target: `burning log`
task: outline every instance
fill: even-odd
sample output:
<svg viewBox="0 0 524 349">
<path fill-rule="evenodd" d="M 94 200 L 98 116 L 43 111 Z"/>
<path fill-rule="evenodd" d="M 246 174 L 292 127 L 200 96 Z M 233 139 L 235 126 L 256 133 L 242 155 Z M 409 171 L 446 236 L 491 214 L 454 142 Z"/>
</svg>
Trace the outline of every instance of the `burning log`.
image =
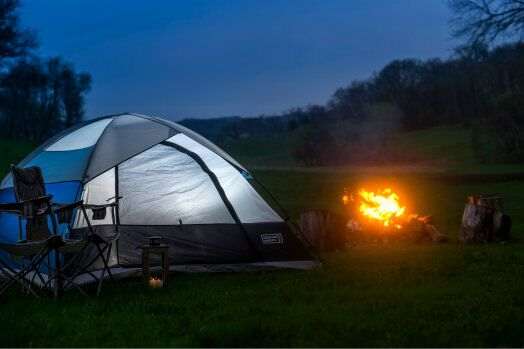
<svg viewBox="0 0 524 349">
<path fill-rule="evenodd" d="M 335 250 L 344 246 L 346 242 L 344 235 L 345 231 L 345 221 L 344 217 L 336 214 L 327 210 L 308 210 L 300 214 L 299 226 L 306 240 L 311 244 L 313 248 L 319 251 L 324 251 Z"/>
<path fill-rule="evenodd" d="M 353 218 L 349 220 L 346 226 L 349 233 L 353 238 L 357 237 L 361 240 L 369 240 L 386 242 L 392 240 L 426 241 L 430 241 L 434 243 L 443 243 L 448 241 L 448 237 L 444 234 L 440 232 L 432 222 L 431 216 L 421 216 L 411 215 L 403 225 L 401 228 L 389 229 L 383 227 L 379 228 L 375 228 L 367 226 L 363 226 L 359 221 Z"/>
<path fill-rule="evenodd" d="M 437 243 L 443 243 L 448 241 L 448 237 L 440 232 L 433 224 L 425 224 L 423 227 L 427 235 L 431 238 L 432 242 Z"/>
<path fill-rule="evenodd" d="M 414 214 L 406 214 L 407 208 L 401 205 L 399 196 L 389 188 L 386 189 L 372 192 L 361 189 L 357 195 L 350 195 L 346 192 L 342 199 L 343 204 L 348 206 L 350 212 L 354 212 L 353 217 L 348 221 L 347 226 L 348 232 L 354 236 L 362 236 L 365 240 L 367 235 L 373 239 L 385 242 L 391 239 L 402 240 L 429 240 L 436 243 L 447 242 L 447 236 L 441 233 L 432 222 L 431 216 L 421 216 Z"/>
<path fill-rule="evenodd" d="M 429 240 L 435 243 L 443 243 L 448 241 L 448 237 L 440 232 L 433 223 L 431 216 L 419 216 L 413 215 L 406 226 L 406 230 L 407 230 L 419 240 Z"/>
<path fill-rule="evenodd" d="M 510 217 L 503 213 L 503 198 L 495 195 L 473 195 L 468 197 L 463 214 L 461 227 L 459 235 L 459 239 L 464 243 L 487 242 L 509 240 L 512 222 Z"/>
</svg>

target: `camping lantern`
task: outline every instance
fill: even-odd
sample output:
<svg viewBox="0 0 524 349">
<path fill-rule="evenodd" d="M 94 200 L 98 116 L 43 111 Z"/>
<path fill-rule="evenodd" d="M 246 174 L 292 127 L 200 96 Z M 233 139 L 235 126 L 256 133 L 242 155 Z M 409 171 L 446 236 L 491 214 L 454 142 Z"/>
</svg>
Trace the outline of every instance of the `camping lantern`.
<svg viewBox="0 0 524 349">
<path fill-rule="evenodd" d="M 167 244 L 161 244 L 162 237 L 156 236 L 148 237 L 148 242 L 140 247 L 142 250 L 142 270 L 144 281 L 152 288 L 161 288 L 167 286 L 168 276 L 169 271 L 168 250 L 169 248 Z M 161 256 L 160 272 L 160 276 L 152 276 L 150 267 L 151 255 L 155 254 Z"/>
<path fill-rule="evenodd" d="M 150 277 L 149 280 L 149 286 L 152 288 L 159 288 L 163 287 L 163 280 L 158 277 Z"/>
</svg>

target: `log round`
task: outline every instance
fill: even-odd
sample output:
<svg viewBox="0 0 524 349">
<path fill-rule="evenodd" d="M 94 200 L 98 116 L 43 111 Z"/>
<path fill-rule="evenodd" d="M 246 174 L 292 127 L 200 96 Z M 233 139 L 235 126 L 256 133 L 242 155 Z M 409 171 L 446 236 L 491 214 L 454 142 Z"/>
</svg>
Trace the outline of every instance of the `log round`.
<svg viewBox="0 0 524 349">
<path fill-rule="evenodd" d="M 511 220 L 509 216 L 505 215 L 502 211 L 502 198 L 495 196 L 470 196 L 465 206 L 459 237 L 462 242 L 467 243 L 487 242 L 505 240 L 509 239 L 511 227 Z"/>
<path fill-rule="evenodd" d="M 314 249 L 321 251 L 328 251 L 343 248 L 346 242 L 345 233 L 345 218 L 342 216 L 326 210 L 309 210 L 301 213 L 299 222 L 299 226 L 304 236 Z"/>
</svg>

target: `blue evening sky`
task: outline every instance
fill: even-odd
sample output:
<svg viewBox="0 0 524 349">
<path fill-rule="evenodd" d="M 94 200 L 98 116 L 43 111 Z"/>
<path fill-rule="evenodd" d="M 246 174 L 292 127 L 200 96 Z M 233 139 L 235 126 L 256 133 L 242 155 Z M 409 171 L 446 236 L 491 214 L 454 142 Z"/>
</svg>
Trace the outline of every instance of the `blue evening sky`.
<svg viewBox="0 0 524 349">
<path fill-rule="evenodd" d="M 23 0 L 21 14 L 23 24 L 37 31 L 41 46 L 38 52 L 44 56 L 59 55 L 74 63 L 77 68 L 91 73 L 94 81 L 87 103 L 87 117 L 129 111 L 180 119 L 186 117 L 207 117 L 236 115 L 251 116 L 281 112 L 290 108 L 315 103 L 325 103 L 337 87 L 345 86 L 353 79 L 365 78 L 394 58 L 416 57 L 421 58 L 448 56 L 455 44 L 450 38 L 447 22 L 450 15 L 444 0 L 273 0 L 186 1 L 81 0 Z"/>
</svg>

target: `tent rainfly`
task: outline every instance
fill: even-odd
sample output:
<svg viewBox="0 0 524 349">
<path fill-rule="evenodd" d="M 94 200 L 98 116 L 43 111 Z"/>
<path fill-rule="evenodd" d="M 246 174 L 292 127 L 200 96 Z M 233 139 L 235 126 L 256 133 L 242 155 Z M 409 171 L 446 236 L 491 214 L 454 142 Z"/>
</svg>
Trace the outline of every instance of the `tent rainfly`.
<svg viewBox="0 0 524 349">
<path fill-rule="evenodd" d="M 112 251 L 110 261 L 113 268 L 121 270 L 131 269 L 141 264 L 140 246 L 147 236 L 162 236 L 170 248 L 170 259 L 173 268 L 207 270 L 220 270 L 221 266 L 241 270 L 254 266 L 312 267 L 316 264 L 301 242 L 282 218 L 257 192 L 251 184 L 252 178 L 246 169 L 221 149 L 193 131 L 171 121 L 137 114 L 126 113 L 98 118 L 69 129 L 48 141 L 25 158 L 18 166 L 24 167 L 38 166 L 42 169 L 46 183 L 46 189 L 56 202 L 66 203 L 81 199 L 87 204 L 104 204 L 121 196 L 116 219 L 121 235 L 116 248 Z M 19 238 L 19 219 L 12 215 L 0 214 L 0 241 L 13 242 Z M 10 173 L 2 181 L 0 189 L 0 202 L 11 202 L 15 200 Z M 108 214 L 105 219 L 91 221 L 100 234 L 112 232 L 111 218 Z M 79 231 L 87 225 L 78 211 L 72 223 L 74 228 Z"/>
</svg>

